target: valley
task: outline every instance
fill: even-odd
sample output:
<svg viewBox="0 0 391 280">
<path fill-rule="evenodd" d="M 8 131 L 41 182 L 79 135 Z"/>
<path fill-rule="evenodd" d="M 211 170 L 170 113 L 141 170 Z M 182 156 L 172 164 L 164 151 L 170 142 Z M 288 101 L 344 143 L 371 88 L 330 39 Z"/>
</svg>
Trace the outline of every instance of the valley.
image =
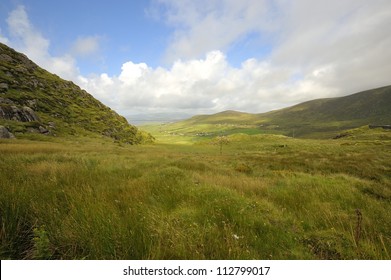
<svg viewBox="0 0 391 280">
<path fill-rule="evenodd" d="M 230 135 L 220 154 L 218 145 L 213 145 L 213 139 L 183 144 L 160 143 L 158 137 L 157 143 L 133 146 L 90 138 L 67 140 L 38 141 L 11 139 L 0 140 L 1 216 L 1 259 L 30 259 L 390 259 L 391 245 L 391 203 L 391 131 L 363 128 L 347 132 L 349 136 L 333 140 L 297 139 L 279 135 L 252 135 L 238 134 Z"/>
<path fill-rule="evenodd" d="M 125 260 L 130 259 L 161 260 L 184 259 L 365 259 L 374 260 L 391 258 L 391 141 L 390 86 L 370 90 L 338 98 L 313 100 L 280 110 L 260 114 L 226 111 L 215 114 L 194 116 L 182 121 L 136 127 L 76 85 L 44 70 L 20 53 L 0 43 L 0 259 L 68 259 Z"/>
</svg>

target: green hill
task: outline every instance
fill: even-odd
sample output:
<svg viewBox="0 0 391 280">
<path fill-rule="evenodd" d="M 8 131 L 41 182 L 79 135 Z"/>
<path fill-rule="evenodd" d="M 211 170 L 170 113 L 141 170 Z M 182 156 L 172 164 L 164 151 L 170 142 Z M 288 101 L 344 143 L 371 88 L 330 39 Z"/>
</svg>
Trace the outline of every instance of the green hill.
<svg viewBox="0 0 391 280">
<path fill-rule="evenodd" d="M 196 124 L 200 123 L 217 124 L 227 123 L 234 124 L 239 124 L 252 123 L 257 120 L 257 119 L 256 115 L 243 112 L 234 111 L 232 110 L 227 110 L 229 111 L 224 111 L 216 114 L 210 115 L 200 115 L 194 116 L 186 121 L 189 124 Z"/>
<path fill-rule="evenodd" d="M 124 143 L 135 144 L 152 140 L 151 136 L 131 125 L 121 116 L 94 98 L 88 93 L 70 81 L 66 81 L 36 65 L 23 54 L 17 52 L 5 45 L 0 43 L 0 127 L 18 138 L 35 137 L 39 135 L 66 136 L 91 136 L 102 135 Z"/>
<path fill-rule="evenodd" d="M 346 96 L 335 98 L 319 99 L 306 102 L 287 108 L 257 115 L 259 119 L 264 126 L 277 125 L 282 131 L 296 130 L 296 135 L 309 136 L 324 133 L 328 134 L 343 130 L 371 124 L 379 124 L 377 125 L 391 124 L 391 86 L 369 90 Z"/>
<path fill-rule="evenodd" d="M 281 134 L 289 136 L 308 138 L 331 138 L 346 130 L 372 124 L 375 125 L 387 125 L 391 124 L 391 86 L 387 86 L 381 88 L 373 89 L 342 97 L 335 98 L 319 99 L 306 102 L 290 107 L 265 113 L 255 114 L 233 111 L 226 111 L 210 115 L 198 115 L 183 121 L 159 126 L 159 130 L 151 126 L 145 128 L 154 133 L 185 136 L 189 137 L 206 136 L 214 136 L 222 134 L 233 134 L 237 133 L 254 134 Z"/>
</svg>

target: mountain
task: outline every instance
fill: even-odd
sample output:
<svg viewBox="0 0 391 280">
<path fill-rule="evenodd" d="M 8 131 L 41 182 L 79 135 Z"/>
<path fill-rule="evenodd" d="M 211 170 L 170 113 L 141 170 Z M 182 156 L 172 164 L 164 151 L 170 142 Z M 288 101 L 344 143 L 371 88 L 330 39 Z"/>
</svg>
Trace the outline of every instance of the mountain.
<svg viewBox="0 0 391 280">
<path fill-rule="evenodd" d="M 341 131 L 366 125 L 391 125 L 391 86 L 386 86 L 381 88 L 373 89 L 342 97 L 321 99 L 309 101 L 290 107 L 265 113 L 255 114 L 233 111 L 226 111 L 210 115 L 198 115 L 183 121 L 163 126 L 166 132 L 190 136 L 195 135 L 206 135 L 211 136 L 221 134 L 243 133 L 250 134 L 271 133 L 282 134 L 290 136 L 310 138 L 329 138 L 334 136 Z"/>
<path fill-rule="evenodd" d="M 254 114 L 253 114 L 231 110 L 227 110 L 227 111 L 220 112 L 212 115 L 200 115 L 194 116 L 187 121 L 190 123 L 194 123 L 194 124 L 198 123 L 219 124 L 229 123 L 232 124 L 243 124 L 251 122 L 256 122 L 258 117 Z"/>
<path fill-rule="evenodd" d="M 73 83 L 65 80 L 41 68 L 23 54 L 19 53 L 5 45 L 0 43 L 0 126 L 2 130 L 7 129 L 11 136 L 21 137 L 36 134 L 43 134 L 55 136 L 78 135 L 102 135 L 124 143 L 135 144 L 151 141 L 153 137 L 147 133 L 140 131 L 134 126 L 129 124 L 125 118 L 119 115 Z"/>
<path fill-rule="evenodd" d="M 287 108 L 266 113 L 258 114 L 258 118 L 264 126 L 273 125 L 278 125 L 280 129 L 297 129 L 297 132 L 305 134 L 312 132 L 337 131 L 344 129 L 348 129 L 365 125 L 373 124 L 380 125 L 391 124 L 391 86 L 386 86 L 357 93 L 343 97 L 319 99 L 306 102 Z"/>
</svg>

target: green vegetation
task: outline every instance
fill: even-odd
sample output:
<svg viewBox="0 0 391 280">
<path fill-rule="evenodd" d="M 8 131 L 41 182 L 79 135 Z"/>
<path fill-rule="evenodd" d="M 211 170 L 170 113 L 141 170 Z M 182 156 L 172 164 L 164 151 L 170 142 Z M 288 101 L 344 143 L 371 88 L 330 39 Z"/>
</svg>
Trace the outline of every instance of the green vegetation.
<svg viewBox="0 0 391 280">
<path fill-rule="evenodd" d="M 238 133 L 243 133 L 251 135 L 260 134 L 281 134 L 292 137 L 325 139 L 333 137 L 341 131 L 371 124 L 383 125 L 387 125 L 391 124 L 391 112 L 390 108 L 391 100 L 391 86 L 369 90 L 343 97 L 313 100 L 287 108 L 260 114 L 254 114 L 232 111 L 226 111 L 211 115 L 199 115 L 183 121 L 161 125 L 155 125 L 145 126 L 148 130 L 163 136 L 169 137 L 170 135 L 186 137 L 188 139 L 200 136 L 209 137 L 214 137 L 221 134 L 227 135 Z"/>
<path fill-rule="evenodd" d="M 81 138 L 56 141 L 0 140 L 0 226 L 0 259 L 265 259 L 390 259 L 391 249 L 391 131 L 361 128 L 335 140 L 304 140 L 275 135 L 255 135 L 237 134 L 228 136 L 229 141 L 220 155 L 220 147 L 212 144 L 215 140 L 200 137 L 198 142 L 190 142 L 185 145 L 160 143 L 134 146 L 116 144 L 104 139 Z"/>
<path fill-rule="evenodd" d="M 121 116 L 94 98 L 88 93 L 73 83 L 62 79 L 37 66 L 24 55 L 0 43 L 0 125 L 4 126 L 18 138 L 37 138 L 36 134 L 44 134 L 48 136 L 61 136 L 65 137 L 84 136 L 105 136 L 124 143 L 135 144 L 153 141 L 153 137 L 131 125 Z"/>
</svg>

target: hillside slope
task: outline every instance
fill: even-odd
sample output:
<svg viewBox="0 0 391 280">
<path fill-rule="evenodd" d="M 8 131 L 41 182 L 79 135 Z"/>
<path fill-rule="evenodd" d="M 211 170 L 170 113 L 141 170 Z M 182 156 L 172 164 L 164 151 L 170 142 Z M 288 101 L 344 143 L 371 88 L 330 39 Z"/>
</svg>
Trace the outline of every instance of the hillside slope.
<svg viewBox="0 0 391 280">
<path fill-rule="evenodd" d="M 387 125 L 391 124 L 391 86 L 387 86 L 381 88 L 373 89 L 342 97 L 312 100 L 290 107 L 265 113 L 255 114 L 233 111 L 226 111 L 210 115 L 198 115 L 183 121 L 162 125 L 157 129 L 152 126 L 146 127 L 149 131 L 160 134 L 185 136 L 195 137 L 202 136 L 211 137 L 222 134 L 232 134 L 237 133 L 254 134 L 271 133 L 297 137 L 310 138 L 330 138 L 337 135 L 344 130 L 370 125 Z"/>
<path fill-rule="evenodd" d="M 381 87 L 382 88 L 373 89 L 342 97 L 335 98 L 319 99 L 306 102 L 287 108 L 257 115 L 258 118 L 264 126 L 273 125 L 278 125 L 280 129 L 284 130 L 291 129 L 296 129 L 298 134 L 307 134 L 313 132 L 336 131 L 372 124 L 376 124 L 380 125 L 387 124 L 391 124 L 391 86 Z"/>
<path fill-rule="evenodd" d="M 190 124 L 204 123 L 213 124 L 220 124 L 224 123 L 239 124 L 252 123 L 256 122 L 258 118 L 257 115 L 243 112 L 240 112 L 232 110 L 229 110 L 225 111 L 210 115 L 198 115 L 194 116 L 187 120 L 186 121 Z"/>
<path fill-rule="evenodd" d="M 70 81 L 66 81 L 36 65 L 23 54 L 17 52 L 5 45 L 0 43 L 0 126 L 4 127 L 15 136 L 24 136 L 28 134 L 42 134 L 62 136 L 69 135 L 103 135 L 125 143 L 135 144 L 152 140 L 151 136 L 138 130 L 135 126 L 130 125 L 127 120 L 94 98 L 88 93 Z"/>
</svg>

